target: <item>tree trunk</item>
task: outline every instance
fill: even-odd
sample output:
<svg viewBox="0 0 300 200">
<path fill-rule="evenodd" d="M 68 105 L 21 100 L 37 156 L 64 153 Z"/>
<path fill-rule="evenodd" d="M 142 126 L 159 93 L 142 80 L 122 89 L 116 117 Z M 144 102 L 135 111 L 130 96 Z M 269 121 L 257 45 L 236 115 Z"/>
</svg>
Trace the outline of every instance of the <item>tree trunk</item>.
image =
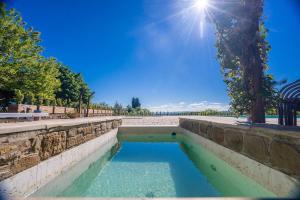
<svg viewBox="0 0 300 200">
<path fill-rule="evenodd" d="M 81 118 L 82 104 L 82 92 L 80 93 L 79 102 L 79 115 Z"/>
<path fill-rule="evenodd" d="M 264 76 L 263 65 L 263 61 L 261 60 L 259 48 L 259 31 L 260 19 L 262 12 L 263 0 L 246 0 L 244 6 L 245 10 L 241 26 L 244 33 L 242 39 L 245 44 L 248 44 L 246 48 L 243 51 L 241 62 L 241 67 L 243 71 L 243 77 L 245 85 L 245 88 L 249 93 L 251 97 L 251 107 L 249 111 L 250 116 L 252 123 L 265 123 L 265 109 L 263 91 L 263 80 Z"/>
</svg>

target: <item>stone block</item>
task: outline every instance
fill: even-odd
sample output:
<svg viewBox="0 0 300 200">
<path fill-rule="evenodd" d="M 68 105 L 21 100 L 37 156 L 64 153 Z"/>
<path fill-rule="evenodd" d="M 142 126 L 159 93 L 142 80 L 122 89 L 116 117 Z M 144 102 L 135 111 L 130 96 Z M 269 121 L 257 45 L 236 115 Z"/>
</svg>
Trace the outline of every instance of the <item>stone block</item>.
<svg viewBox="0 0 300 200">
<path fill-rule="evenodd" d="M 274 139 L 271 143 L 270 148 L 270 159 L 272 167 L 276 168 L 280 170 L 289 175 L 294 175 L 292 176 L 300 177 L 300 146 L 298 142 L 298 144 L 293 141 Z"/>
<path fill-rule="evenodd" d="M 26 140 L 22 140 L 13 142 L 13 144 L 17 145 L 18 151 L 19 151 L 23 153 L 28 153 L 31 149 L 32 148 L 31 143 L 29 139 L 24 139 Z"/>
<path fill-rule="evenodd" d="M 67 135 L 68 137 L 72 137 L 76 135 L 77 133 L 77 128 L 72 128 L 68 130 Z"/>
<path fill-rule="evenodd" d="M 204 123 L 201 122 L 200 124 L 199 131 L 200 135 L 206 137 L 207 137 L 207 132 L 209 125 L 210 124 Z"/>
<path fill-rule="evenodd" d="M 3 144 L 3 142 L 0 146 L 0 156 L 5 155 L 11 152 L 12 151 L 16 150 L 17 148 L 18 147 L 14 144 L 8 143 Z"/>
<path fill-rule="evenodd" d="M 83 135 L 92 134 L 93 133 L 93 129 L 92 126 L 87 126 L 83 128 L 83 132 L 82 133 Z"/>
<path fill-rule="evenodd" d="M 37 153 L 31 153 L 33 154 L 23 155 L 19 158 L 15 160 L 14 161 L 11 167 L 13 173 L 15 174 L 26 169 L 36 165 L 39 163 L 40 159 L 39 154 Z"/>
<path fill-rule="evenodd" d="M 118 127 L 119 123 L 117 120 L 114 120 L 112 123 L 112 127 L 113 129 Z"/>
<path fill-rule="evenodd" d="M 179 119 L 179 126 L 182 128 L 187 129 L 187 127 L 188 121 L 184 119 Z"/>
<path fill-rule="evenodd" d="M 244 153 L 250 157 L 262 163 L 269 163 L 269 156 L 270 158 L 269 151 L 269 146 L 270 140 L 269 138 L 257 135 L 248 134 L 246 133 L 244 137 Z"/>
<path fill-rule="evenodd" d="M 189 125 L 188 126 L 188 130 L 196 134 L 200 133 L 199 132 L 199 122 L 197 121 L 190 121 Z"/>
<path fill-rule="evenodd" d="M 66 149 L 66 131 L 59 131 L 61 132 L 56 132 L 50 133 L 44 136 L 41 145 L 41 151 L 40 153 L 42 160 L 46 159 L 63 151 Z"/>
<path fill-rule="evenodd" d="M 203 134 L 203 136 L 211 140 L 213 140 L 213 127 L 210 125 L 207 126 L 206 134 Z"/>
<path fill-rule="evenodd" d="M 78 128 L 77 129 L 77 134 L 84 134 L 85 132 L 85 128 L 84 127 L 80 127 Z"/>
<path fill-rule="evenodd" d="M 41 142 L 43 138 L 43 137 L 41 134 L 40 136 L 36 136 L 36 137 L 32 139 L 31 146 L 33 152 L 39 152 L 41 149 Z"/>
<path fill-rule="evenodd" d="M 13 174 L 10 169 L 10 165 L 3 165 L 5 166 L 0 166 L 0 181 L 1 181 L 13 175 Z"/>
<path fill-rule="evenodd" d="M 59 154 L 59 153 L 63 152 L 66 148 L 66 131 L 60 131 L 57 136 L 56 135 L 53 139 L 53 155 Z"/>
<path fill-rule="evenodd" d="M 17 145 L 9 143 L 5 143 L 4 145 L 3 142 L 0 146 L 0 165 L 4 165 L 6 164 L 17 157 L 21 155 L 21 153 L 18 149 Z"/>
<path fill-rule="evenodd" d="M 106 132 L 110 131 L 112 128 L 112 121 L 111 123 L 110 121 L 106 123 Z"/>
<path fill-rule="evenodd" d="M 236 130 L 225 130 L 224 139 L 224 146 L 226 146 L 228 148 L 238 152 L 241 152 L 243 148 L 243 133 Z"/>
<path fill-rule="evenodd" d="M 74 137 L 71 137 L 67 138 L 67 148 L 70 148 L 76 145 L 77 144 L 77 140 L 75 135 Z"/>
<path fill-rule="evenodd" d="M 101 134 L 101 128 L 99 127 L 94 127 L 94 132 L 96 136 L 100 136 Z"/>
<path fill-rule="evenodd" d="M 75 137 L 76 139 L 76 145 L 82 144 L 84 141 L 84 136 L 80 134 Z"/>
<path fill-rule="evenodd" d="M 107 127 L 105 122 L 101 123 L 101 129 L 102 133 L 104 133 L 108 130 L 107 129 L 106 127 Z"/>
<path fill-rule="evenodd" d="M 211 134 L 212 132 L 212 140 L 217 143 L 223 145 L 224 143 L 224 129 L 219 127 L 212 127 Z"/>
<path fill-rule="evenodd" d="M 118 126 L 121 126 L 122 124 L 122 120 L 118 120 Z"/>
<path fill-rule="evenodd" d="M 96 137 L 94 134 L 88 134 L 84 136 L 84 141 L 88 141 Z"/>
</svg>

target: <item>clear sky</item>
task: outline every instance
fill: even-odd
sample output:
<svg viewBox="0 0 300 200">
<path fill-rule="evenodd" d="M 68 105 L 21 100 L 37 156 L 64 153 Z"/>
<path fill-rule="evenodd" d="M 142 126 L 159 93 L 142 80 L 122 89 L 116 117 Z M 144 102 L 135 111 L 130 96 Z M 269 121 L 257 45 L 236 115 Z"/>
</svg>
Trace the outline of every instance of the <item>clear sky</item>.
<svg viewBox="0 0 300 200">
<path fill-rule="evenodd" d="M 45 48 L 44 55 L 53 56 L 77 72 L 81 72 L 89 85 L 97 93 L 94 101 L 105 102 L 112 104 L 117 100 L 124 105 L 129 104 L 131 97 L 135 96 L 140 98 L 142 105 L 158 110 L 193 110 L 202 109 L 207 107 L 221 109 L 227 108 L 229 100 L 226 94 L 226 87 L 223 82 L 216 56 L 214 30 L 211 24 L 205 24 L 202 38 L 199 23 L 199 16 L 195 13 L 176 14 L 185 7 L 189 0 L 34 0 L 9 0 L 9 7 L 13 7 L 20 11 L 25 21 L 31 26 L 42 33 L 42 44 Z M 265 0 L 265 18 L 267 26 L 270 30 L 268 39 L 272 47 L 270 55 L 270 71 L 278 80 L 285 79 L 292 81 L 300 77 L 300 0 Z"/>
</svg>

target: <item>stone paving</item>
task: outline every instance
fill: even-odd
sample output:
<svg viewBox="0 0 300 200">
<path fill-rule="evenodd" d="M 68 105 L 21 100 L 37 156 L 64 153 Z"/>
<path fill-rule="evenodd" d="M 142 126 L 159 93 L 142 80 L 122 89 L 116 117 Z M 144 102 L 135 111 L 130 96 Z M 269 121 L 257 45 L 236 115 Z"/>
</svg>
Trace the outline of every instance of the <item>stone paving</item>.
<svg viewBox="0 0 300 200">
<path fill-rule="evenodd" d="M 111 116 L 104 116 L 102 117 L 92 117 L 86 118 L 66 119 L 54 119 L 35 121 L 18 122 L 12 123 L 0 123 L 0 134 L 4 134 L 12 132 L 19 132 L 32 130 L 39 129 L 49 128 L 57 126 L 70 126 L 85 123 L 85 124 L 90 123 L 101 121 L 105 121 L 114 119 L 118 119 L 121 117 Z"/>
<path fill-rule="evenodd" d="M 223 117 L 213 116 L 156 116 L 150 117 L 123 117 L 122 121 L 124 125 L 178 125 L 179 123 L 179 118 L 185 118 L 201 120 L 214 122 L 218 123 L 229 124 L 237 124 L 246 123 L 246 118 Z M 274 125 L 278 124 L 277 119 L 277 118 L 271 118 L 266 120 L 267 124 Z M 300 124 L 300 120 L 298 120 L 298 124 Z"/>
<path fill-rule="evenodd" d="M 74 125 L 84 123 L 91 123 L 100 120 L 107 120 L 119 118 L 122 118 L 123 125 L 179 125 L 179 118 L 184 118 L 195 119 L 214 122 L 218 123 L 229 124 L 239 124 L 247 122 L 245 118 L 224 117 L 210 116 L 161 116 L 139 117 L 140 116 L 134 117 L 124 116 L 120 117 L 110 116 L 103 117 L 78 118 L 76 119 L 56 119 L 36 121 L 23 122 L 9 123 L 0 123 L 0 134 L 3 133 L 15 132 L 15 130 L 21 130 L 35 128 L 35 129 L 39 127 L 42 128 L 56 126 L 63 124 Z M 273 126 L 277 124 L 277 118 L 267 119 L 267 125 L 273 125 Z M 300 119 L 298 119 L 298 127 L 300 124 Z"/>
</svg>

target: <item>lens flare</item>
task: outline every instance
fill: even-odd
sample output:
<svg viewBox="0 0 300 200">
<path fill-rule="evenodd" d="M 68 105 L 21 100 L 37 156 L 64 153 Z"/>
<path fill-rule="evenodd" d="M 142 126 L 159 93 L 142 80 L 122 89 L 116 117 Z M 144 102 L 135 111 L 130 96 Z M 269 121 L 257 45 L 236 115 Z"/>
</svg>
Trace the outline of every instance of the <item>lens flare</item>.
<svg viewBox="0 0 300 200">
<path fill-rule="evenodd" d="M 208 0 L 196 0 L 194 4 L 195 8 L 199 11 L 201 11 L 205 10 L 208 6 L 209 5 Z"/>
</svg>

